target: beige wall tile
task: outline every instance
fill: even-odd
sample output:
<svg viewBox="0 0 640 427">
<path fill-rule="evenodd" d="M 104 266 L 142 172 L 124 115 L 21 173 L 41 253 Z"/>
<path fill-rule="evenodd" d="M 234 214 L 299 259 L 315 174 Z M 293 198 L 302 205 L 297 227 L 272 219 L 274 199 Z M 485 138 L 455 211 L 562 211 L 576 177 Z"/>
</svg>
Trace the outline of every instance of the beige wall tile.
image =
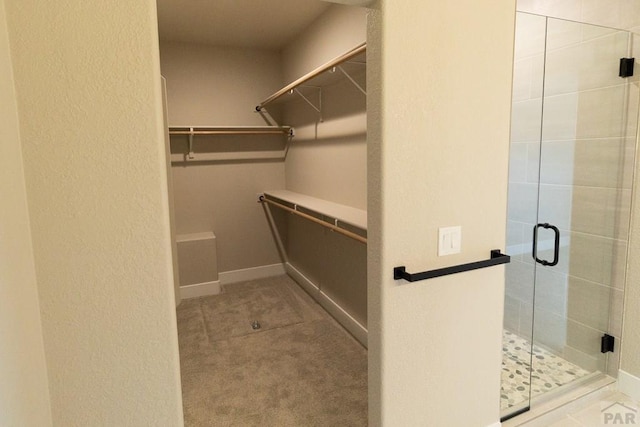
<svg viewBox="0 0 640 427">
<path fill-rule="evenodd" d="M 586 25 L 582 24 L 582 40 L 585 41 L 591 40 L 591 39 L 603 37 L 618 32 L 619 30 L 612 28 L 605 27 L 596 25 Z"/>
<path fill-rule="evenodd" d="M 625 136 L 626 132 L 624 117 L 625 117 L 625 85 L 617 86 L 547 97 L 545 99 L 544 112 L 543 141 L 570 140 L 585 138 L 604 138 Z"/>
<path fill-rule="evenodd" d="M 626 240 L 630 211 L 630 192 L 626 190 L 607 188 L 588 187 L 576 186 L 573 190 L 571 221 L 571 230 L 612 238 L 619 237 L 621 231 L 625 232 L 623 236 Z"/>
<path fill-rule="evenodd" d="M 568 313 L 567 317 L 571 320 L 578 322 L 601 331 L 607 331 L 609 324 L 609 311 L 611 303 L 611 298 L 612 288 L 574 277 L 569 276 L 568 303 Z"/>
<path fill-rule="evenodd" d="M 621 21 L 619 1 L 603 0 L 582 0 L 582 15 L 580 20 L 583 22 L 587 22 L 610 27 L 620 27 L 622 20 Z"/>
<path fill-rule="evenodd" d="M 557 1 L 537 0 L 517 0 L 517 10 L 527 12 L 540 14 L 549 16 L 560 17 L 573 20 L 578 21 L 581 15 L 582 5 L 582 0 L 561 0 Z"/>
<path fill-rule="evenodd" d="M 537 266 L 536 271 L 535 296 L 536 311 L 539 308 L 563 317 L 567 316 L 570 295 L 568 291 L 568 276 L 565 274 L 554 272 L 552 268 Z"/>
<path fill-rule="evenodd" d="M 541 127 L 540 123 L 542 115 L 542 99 L 535 99 L 519 102 L 512 103 L 511 132 L 511 142 L 536 142 L 540 140 L 540 135 Z"/>
<path fill-rule="evenodd" d="M 626 32 L 616 32 L 603 36 L 594 38 L 551 51 L 547 53 L 545 69 L 545 96 L 551 96 L 560 94 L 606 87 L 622 84 L 626 82 L 619 77 L 619 58 L 627 56 L 628 36 Z M 558 21 L 550 20 L 550 28 Z"/>
<path fill-rule="evenodd" d="M 531 98 L 531 90 L 533 70 L 533 57 L 528 57 L 514 61 L 513 91 L 512 96 L 512 101 L 517 102 L 527 100 Z"/>
<path fill-rule="evenodd" d="M 517 10 L 519 11 L 539 14 L 562 19 L 630 30 L 633 30 L 640 26 L 640 6 L 636 0 L 568 0 L 560 1 L 538 0 L 518 0 L 517 5 Z"/>
<path fill-rule="evenodd" d="M 621 28 L 632 30 L 640 25 L 640 3 L 636 0 L 619 0 L 620 10 L 620 16 L 621 20 L 620 25 Z"/>
<path fill-rule="evenodd" d="M 567 342 L 567 331 L 566 318 L 545 310 L 536 307 L 534 318 L 534 343 L 542 345 L 556 354 L 561 354 Z"/>
<path fill-rule="evenodd" d="M 622 136 L 626 136 L 625 119 L 626 115 L 625 106 L 625 85 L 610 87 L 585 91 L 580 93 L 578 108 L 578 116 L 576 132 L 577 138 L 604 138 Z"/>
<path fill-rule="evenodd" d="M 541 145 L 539 141 L 527 143 L 528 150 L 527 167 L 527 182 L 532 183 L 538 183 L 540 175 L 540 151 Z"/>
<path fill-rule="evenodd" d="M 624 274 L 624 258 L 622 252 L 626 246 L 625 242 L 602 237 L 579 233 L 571 233 L 571 242 L 570 259 L 561 263 L 563 268 L 567 268 L 570 275 L 574 276 L 598 283 L 611 285 L 616 277 L 620 277 L 620 273 Z"/>
<path fill-rule="evenodd" d="M 504 314 L 504 328 L 517 334 L 519 334 L 520 314 L 520 302 L 516 299 L 507 294 L 505 295 Z"/>
<path fill-rule="evenodd" d="M 512 143 L 510 146 L 509 171 L 509 182 L 525 182 L 527 178 L 528 143 Z"/>
<path fill-rule="evenodd" d="M 558 96 L 546 97 L 544 103 L 544 117 L 542 137 L 544 141 L 575 140 L 578 132 L 577 129 L 578 119 L 579 103 L 580 99 L 578 93 L 570 93 Z"/>
<path fill-rule="evenodd" d="M 588 354 L 581 351 L 570 346 L 566 346 L 561 356 L 566 360 L 590 372 L 603 371 L 606 364 L 606 358 L 599 355 Z"/>
<path fill-rule="evenodd" d="M 538 221 L 544 223 L 549 223 L 554 225 L 562 230 L 572 230 L 572 210 L 575 208 L 572 203 L 574 187 L 566 185 L 555 185 L 541 184 L 539 192 L 539 212 Z"/>
<path fill-rule="evenodd" d="M 576 185 L 598 187 L 630 188 L 633 171 L 633 163 L 635 147 L 633 140 L 618 138 L 606 138 L 591 140 L 563 141 L 544 142 L 542 148 L 542 162 L 540 166 L 540 179 L 542 183 L 549 184 Z"/>
<path fill-rule="evenodd" d="M 627 85 L 628 109 L 626 117 L 627 123 L 625 136 L 629 138 L 634 138 L 636 137 L 638 122 L 638 113 L 640 109 L 640 89 L 639 85 L 640 73 L 635 72 L 633 77 L 629 77 L 631 83 Z M 640 44 L 640 40 L 635 37 L 636 43 Z M 640 54 L 637 56 L 633 55 L 637 58 Z M 636 64 L 636 70 L 638 69 Z"/>
<path fill-rule="evenodd" d="M 613 352 L 610 352 L 605 355 L 606 360 L 606 364 L 605 373 L 613 378 L 617 378 L 620 367 L 620 358 L 621 354 L 620 349 L 623 342 L 617 337 L 614 338 L 616 339 Z"/>
<path fill-rule="evenodd" d="M 509 220 L 507 222 L 507 254 L 511 256 L 512 261 L 521 261 L 525 254 L 524 225 L 523 223 Z"/>
<path fill-rule="evenodd" d="M 573 21 L 569 21 L 550 18 L 548 19 L 547 34 L 547 55 L 556 50 L 578 45 L 582 40 L 582 26 L 584 25 Z"/>
<path fill-rule="evenodd" d="M 512 220 L 532 224 L 536 222 L 537 200 L 537 187 L 535 184 L 513 183 L 509 183 L 508 204 L 508 217 Z"/>
<path fill-rule="evenodd" d="M 515 51 L 515 58 L 519 60 L 530 57 L 544 54 L 545 44 L 546 19 L 544 17 L 535 15 L 518 13 L 516 14 Z"/>
<path fill-rule="evenodd" d="M 622 335 L 623 316 L 624 292 L 619 289 L 612 289 L 611 294 L 611 300 L 609 320 L 608 330 L 607 328 L 608 333 L 617 337 L 621 337 Z"/>
<path fill-rule="evenodd" d="M 519 300 L 531 303 L 533 300 L 534 274 L 535 274 L 533 264 L 524 263 L 519 261 L 513 261 L 505 267 L 506 281 L 506 294 Z"/>
<path fill-rule="evenodd" d="M 567 345 L 585 353 L 591 355 L 598 357 L 601 347 L 601 338 L 604 332 L 587 326 L 569 319 L 567 321 Z"/>
<path fill-rule="evenodd" d="M 520 316 L 519 331 L 519 335 L 524 338 L 530 340 L 532 339 L 533 323 L 534 320 L 533 315 L 533 303 L 521 302 L 520 305 Z"/>
</svg>

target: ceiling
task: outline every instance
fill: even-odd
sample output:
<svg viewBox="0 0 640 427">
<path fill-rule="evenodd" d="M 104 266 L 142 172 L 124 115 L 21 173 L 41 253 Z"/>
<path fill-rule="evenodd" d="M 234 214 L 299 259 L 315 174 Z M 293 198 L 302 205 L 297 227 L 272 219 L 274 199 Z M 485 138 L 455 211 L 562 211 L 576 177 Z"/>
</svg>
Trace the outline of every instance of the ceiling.
<svg viewBox="0 0 640 427">
<path fill-rule="evenodd" d="M 280 49 L 301 32 L 329 7 L 330 3 L 319 0 L 157 0 L 159 31 L 160 39 L 164 41 L 175 41 L 235 47 L 249 47 L 271 49 Z"/>
</svg>

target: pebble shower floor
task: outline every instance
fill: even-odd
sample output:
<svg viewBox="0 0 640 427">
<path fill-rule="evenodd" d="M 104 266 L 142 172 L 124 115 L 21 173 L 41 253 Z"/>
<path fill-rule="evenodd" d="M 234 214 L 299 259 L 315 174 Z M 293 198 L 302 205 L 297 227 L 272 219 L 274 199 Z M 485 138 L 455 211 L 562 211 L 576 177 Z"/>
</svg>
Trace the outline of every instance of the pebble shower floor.
<svg viewBox="0 0 640 427">
<path fill-rule="evenodd" d="M 533 347 L 534 368 L 530 380 L 529 376 L 531 371 L 531 342 L 508 331 L 503 331 L 503 352 L 501 382 L 501 410 L 506 409 L 529 399 L 530 384 L 531 380 L 531 398 L 540 395 L 546 392 L 557 388 L 589 374 L 589 372 L 535 345 Z"/>
</svg>

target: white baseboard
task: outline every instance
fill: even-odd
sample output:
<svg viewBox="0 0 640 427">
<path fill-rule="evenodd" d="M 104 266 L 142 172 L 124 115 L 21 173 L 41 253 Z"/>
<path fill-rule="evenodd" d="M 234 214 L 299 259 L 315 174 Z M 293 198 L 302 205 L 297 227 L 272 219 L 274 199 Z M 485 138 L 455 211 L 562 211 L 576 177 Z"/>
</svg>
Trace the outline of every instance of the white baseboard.
<svg viewBox="0 0 640 427">
<path fill-rule="evenodd" d="M 338 304 L 320 290 L 321 289 L 292 265 L 287 262 L 285 268 L 288 274 L 308 293 L 332 316 L 348 331 L 367 349 L 368 333 L 367 329 L 363 326 L 348 313 Z"/>
<path fill-rule="evenodd" d="M 183 286 L 180 287 L 180 295 L 181 299 L 187 299 L 219 294 L 221 291 L 221 286 L 220 281 L 214 281 L 202 283 Z"/>
<path fill-rule="evenodd" d="M 219 273 L 219 280 L 221 285 L 225 285 L 240 282 L 282 275 L 286 274 L 286 272 L 283 264 L 273 264 L 271 265 L 262 266 Z"/>
<path fill-rule="evenodd" d="M 288 274 L 308 293 L 315 299 L 318 300 L 318 295 L 320 291 L 319 287 L 317 286 L 310 280 L 288 262 L 285 265 L 285 269 Z"/>
<path fill-rule="evenodd" d="M 626 372 L 622 370 L 619 370 L 617 383 L 617 387 L 619 391 L 625 394 L 630 397 L 636 401 L 640 400 L 640 378 Z"/>
<path fill-rule="evenodd" d="M 490 425 L 486 426 L 489 427 L 501 427 L 501 423 L 499 422 L 495 422 L 497 423 L 494 423 Z"/>
<path fill-rule="evenodd" d="M 348 313 L 339 305 L 328 296 L 321 291 L 320 290 L 318 303 L 323 307 L 366 348 L 368 348 L 368 330 L 363 326 Z"/>
</svg>

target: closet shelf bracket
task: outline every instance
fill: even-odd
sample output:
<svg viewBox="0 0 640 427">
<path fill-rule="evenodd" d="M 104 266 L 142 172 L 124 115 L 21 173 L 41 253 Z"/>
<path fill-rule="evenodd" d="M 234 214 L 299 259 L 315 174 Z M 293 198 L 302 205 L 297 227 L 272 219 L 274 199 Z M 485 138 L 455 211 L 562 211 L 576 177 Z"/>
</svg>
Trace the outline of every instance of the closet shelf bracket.
<svg viewBox="0 0 640 427">
<path fill-rule="evenodd" d="M 193 147 L 194 137 L 194 128 L 190 126 L 189 130 L 190 132 L 188 136 L 188 144 L 189 142 L 188 151 L 188 159 L 194 159 L 195 155 Z"/>
<path fill-rule="evenodd" d="M 339 69 L 344 75 L 360 92 L 366 96 L 367 94 L 366 90 L 359 84 L 355 81 L 355 80 L 342 66 L 338 65 L 338 66 L 334 68 L 333 72 L 335 72 L 335 68 Z"/>
<path fill-rule="evenodd" d="M 319 114 L 319 121 L 323 123 L 322 110 L 322 88 L 313 86 L 304 86 L 317 89 L 318 93 L 318 107 L 306 96 L 302 92 L 297 89 L 299 88 L 294 88 L 292 91 L 299 95 L 305 102 Z"/>
</svg>

